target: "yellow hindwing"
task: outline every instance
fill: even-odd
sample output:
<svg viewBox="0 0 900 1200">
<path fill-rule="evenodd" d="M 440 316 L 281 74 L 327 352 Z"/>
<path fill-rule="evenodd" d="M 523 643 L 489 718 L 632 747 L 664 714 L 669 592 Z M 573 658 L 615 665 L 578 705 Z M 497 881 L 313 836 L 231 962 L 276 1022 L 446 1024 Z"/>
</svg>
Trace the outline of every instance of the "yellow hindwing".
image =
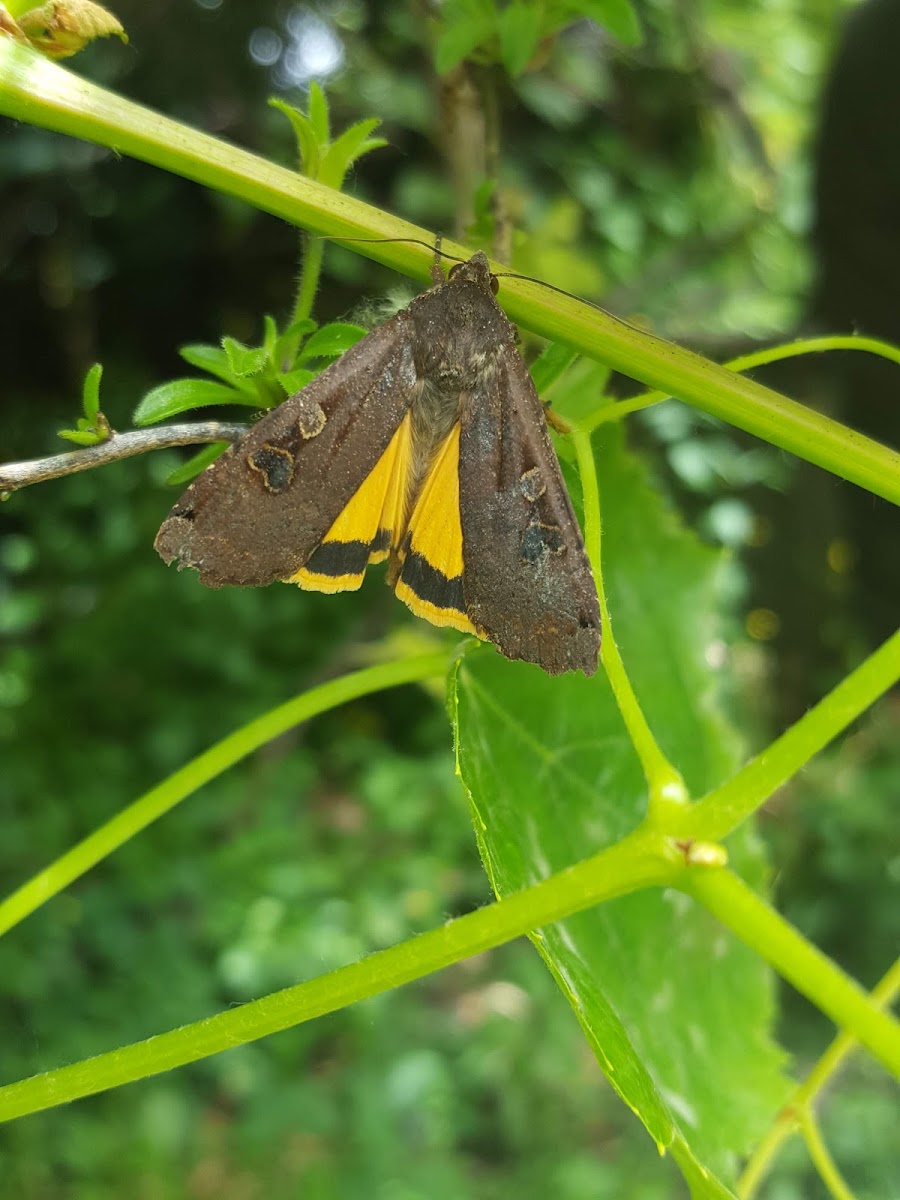
<svg viewBox="0 0 900 1200">
<path fill-rule="evenodd" d="M 400 539 L 412 457 L 411 418 L 408 412 L 382 456 L 354 494 L 303 567 L 287 580 L 305 589 L 331 593 L 360 588 L 368 564 L 383 561 Z"/>
<path fill-rule="evenodd" d="M 466 633 L 478 632 L 466 613 L 463 589 L 463 546 L 459 494 L 459 461 L 460 427 L 458 422 L 440 447 L 430 467 L 413 510 L 400 554 L 402 564 L 395 587 L 397 596 L 417 615 L 439 626 L 449 626 Z"/>
</svg>

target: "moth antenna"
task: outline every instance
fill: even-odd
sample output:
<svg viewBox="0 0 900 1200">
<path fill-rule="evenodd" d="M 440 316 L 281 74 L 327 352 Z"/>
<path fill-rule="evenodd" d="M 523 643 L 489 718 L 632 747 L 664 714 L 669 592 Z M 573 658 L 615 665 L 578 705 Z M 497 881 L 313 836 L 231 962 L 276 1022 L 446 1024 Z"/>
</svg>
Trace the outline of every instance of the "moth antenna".
<svg viewBox="0 0 900 1200">
<path fill-rule="evenodd" d="M 543 280 L 538 278 L 511 272 L 495 272 L 495 278 L 511 278 L 533 283 L 583 303 L 609 316 L 614 316 L 600 305 Z M 617 316 L 616 320 L 623 320 Z"/>
<path fill-rule="evenodd" d="M 433 244 L 422 239 L 402 237 L 386 238 L 351 237 L 338 237 L 334 235 L 314 235 L 314 240 L 327 240 L 335 242 L 347 242 L 352 241 L 364 243 L 389 243 L 404 242 L 410 244 L 416 244 L 432 251 L 436 258 L 450 259 L 456 262 L 467 262 L 466 258 L 453 255 L 440 249 L 442 235 L 438 234 Z"/>
</svg>

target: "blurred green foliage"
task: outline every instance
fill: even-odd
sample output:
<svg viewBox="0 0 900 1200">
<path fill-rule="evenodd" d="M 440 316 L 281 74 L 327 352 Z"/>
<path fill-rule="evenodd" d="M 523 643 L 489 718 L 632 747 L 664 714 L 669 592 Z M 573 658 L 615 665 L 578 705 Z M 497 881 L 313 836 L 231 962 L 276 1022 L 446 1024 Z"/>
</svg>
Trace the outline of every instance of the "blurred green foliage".
<svg viewBox="0 0 900 1200">
<path fill-rule="evenodd" d="M 683 1186 L 606 1084 L 574 1018 L 530 946 L 515 945 L 388 996 L 198 1066 L 8 1126 L 0 1152 L 0 1191 L 23 1200 L 222 1197 L 530 1198 L 654 1200 L 683 1195 Z M 408 688 L 336 711 L 271 746 L 124 848 L 3 941 L 0 998 L 4 1079 L 16 1078 L 168 1028 L 357 958 L 490 898 L 451 761 L 447 722 L 435 698 Z M 802 240 L 809 225 L 807 152 L 815 105 L 841 2 L 679 5 L 650 0 L 638 7 L 645 42 L 627 50 L 586 22 L 546 45 L 543 62 L 504 84 L 501 184 L 518 233 L 513 248 L 516 268 L 585 293 L 717 355 L 748 337 L 786 335 L 801 314 L 813 267 Z M 165 453 L 17 494 L 0 510 L 0 880 L 7 891 L 217 737 L 308 684 L 344 669 L 404 618 L 377 578 L 357 596 L 324 597 L 287 588 L 209 593 L 163 570 L 149 546 L 171 499 L 161 485 L 180 460 Z M 88 365 L 104 360 L 103 412 L 122 429 L 139 395 L 179 371 L 176 349 L 185 342 L 258 341 L 261 312 L 289 312 L 296 233 L 235 202 L 95 148 L 22 126 L 0 133 L 0 310 L 3 328 L 2 457 L 26 457 L 56 449 L 55 430 L 72 416 Z M 288 124 L 264 103 L 272 91 L 301 106 L 311 78 L 327 84 L 336 129 L 377 113 L 390 146 L 356 166 L 350 189 L 433 229 L 450 228 L 457 213 L 437 130 L 438 94 L 424 42 L 431 35 L 416 7 L 335 0 L 317 6 L 206 0 L 175 6 L 117 5 L 131 41 L 90 46 L 75 68 L 148 104 L 292 164 L 296 156 Z M 775 851 L 778 898 L 789 918 L 867 984 L 875 983 L 893 932 L 898 851 L 888 803 L 900 773 L 897 707 L 888 704 L 787 790 L 763 823 Z M 746 485 L 783 486 L 780 456 L 743 447 L 671 404 L 639 432 L 663 481 L 688 492 L 687 505 L 713 540 L 741 548 L 754 522 Z M 892 1096 L 882 1074 L 861 1060 L 827 1098 L 825 1132 L 860 1200 L 888 1196 L 897 1168 L 891 1156 Z M 394 282 L 346 250 L 330 248 L 315 317 L 323 323 Z M 738 714 L 764 732 L 774 721 L 760 648 L 744 643 Z M 781 1033 L 804 1069 L 831 1034 L 805 1004 L 788 1002 Z M 824 1194 L 798 1144 L 777 1162 L 772 1200 L 812 1200 Z M 733 599 L 750 586 L 734 566 Z M 504 54 L 520 60 L 525 52 L 507 36 Z"/>
</svg>

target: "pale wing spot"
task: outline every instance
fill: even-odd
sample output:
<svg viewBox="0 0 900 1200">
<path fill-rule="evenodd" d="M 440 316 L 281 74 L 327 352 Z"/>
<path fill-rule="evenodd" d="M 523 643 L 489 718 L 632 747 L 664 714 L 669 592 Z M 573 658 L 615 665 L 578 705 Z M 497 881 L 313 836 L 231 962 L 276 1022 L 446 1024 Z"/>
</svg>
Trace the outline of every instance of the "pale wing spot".
<svg viewBox="0 0 900 1200">
<path fill-rule="evenodd" d="M 298 414 L 298 428 L 302 438 L 306 440 L 312 439 L 322 432 L 326 424 L 326 415 L 320 404 L 316 400 L 304 402 Z"/>
<path fill-rule="evenodd" d="M 521 475 L 519 484 L 521 493 L 527 502 L 533 503 L 545 494 L 546 486 L 539 467 L 533 467 Z"/>
</svg>

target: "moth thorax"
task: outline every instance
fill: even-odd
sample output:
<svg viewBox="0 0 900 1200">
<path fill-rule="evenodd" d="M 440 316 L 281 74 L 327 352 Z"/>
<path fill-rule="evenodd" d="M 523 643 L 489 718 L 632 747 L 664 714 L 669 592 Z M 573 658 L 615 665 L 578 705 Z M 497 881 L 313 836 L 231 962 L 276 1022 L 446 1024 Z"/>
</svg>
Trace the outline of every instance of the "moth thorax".
<svg viewBox="0 0 900 1200">
<path fill-rule="evenodd" d="M 460 393 L 458 385 L 446 387 L 443 382 L 431 378 L 424 381 L 423 388 L 411 409 L 412 427 L 413 464 L 411 475 L 411 490 L 413 498 L 418 492 L 422 481 L 440 446 L 460 417 Z"/>
</svg>

